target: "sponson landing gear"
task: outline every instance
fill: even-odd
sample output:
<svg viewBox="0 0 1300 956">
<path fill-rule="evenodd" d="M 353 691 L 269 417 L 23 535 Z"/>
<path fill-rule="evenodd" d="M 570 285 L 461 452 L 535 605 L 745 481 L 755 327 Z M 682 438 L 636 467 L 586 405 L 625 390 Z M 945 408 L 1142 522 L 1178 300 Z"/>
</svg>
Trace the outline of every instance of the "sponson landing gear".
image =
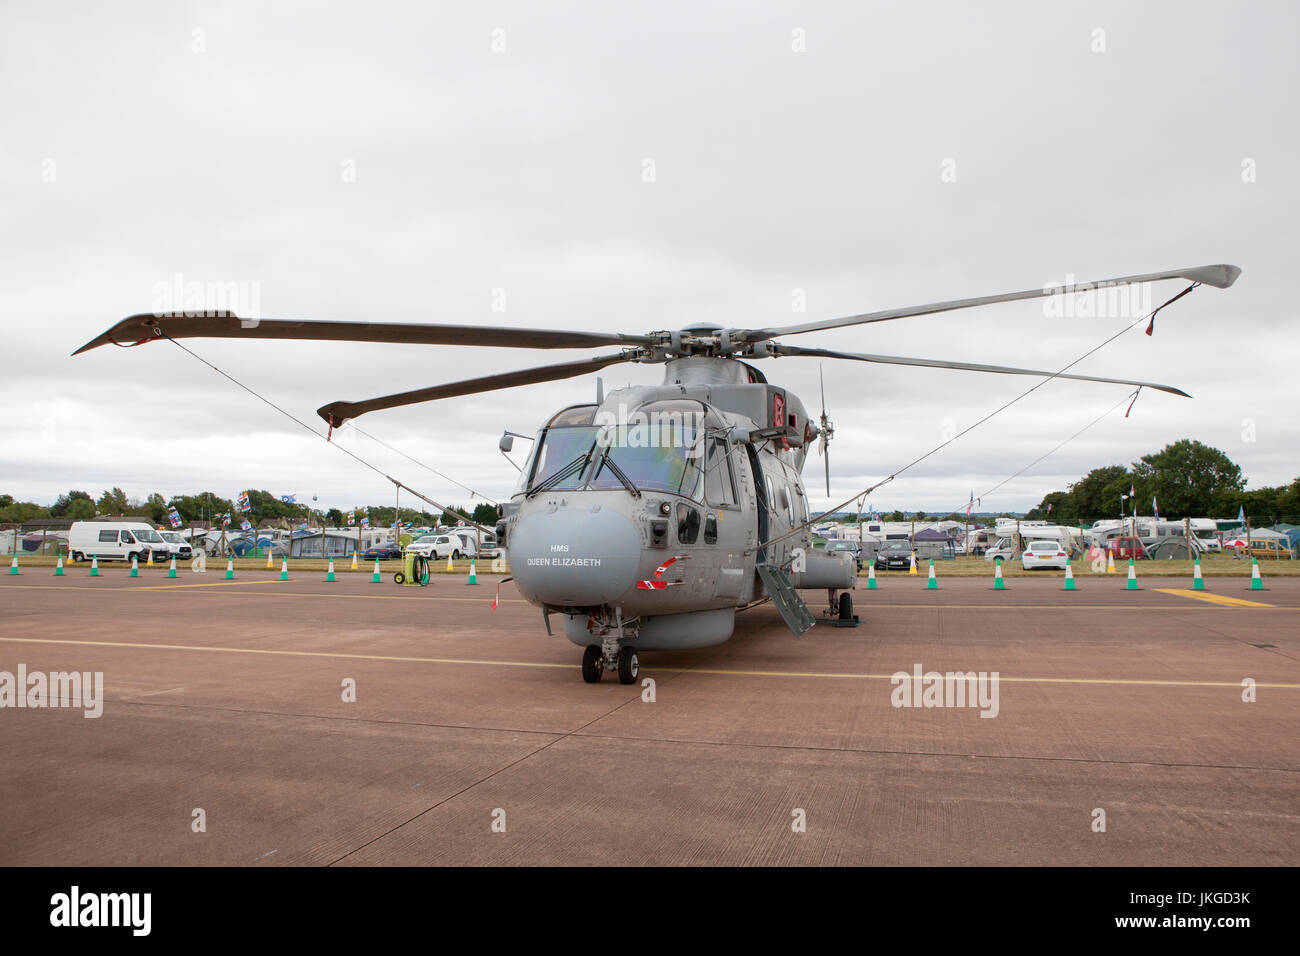
<svg viewBox="0 0 1300 956">
<path fill-rule="evenodd" d="M 828 589 L 828 608 L 824 613 L 826 617 L 831 618 L 834 627 L 858 627 L 859 619 L 853 612 L 852 595 L 847 591 L 838 592 L 838 598 L 836 589 Z"/>
</svg>

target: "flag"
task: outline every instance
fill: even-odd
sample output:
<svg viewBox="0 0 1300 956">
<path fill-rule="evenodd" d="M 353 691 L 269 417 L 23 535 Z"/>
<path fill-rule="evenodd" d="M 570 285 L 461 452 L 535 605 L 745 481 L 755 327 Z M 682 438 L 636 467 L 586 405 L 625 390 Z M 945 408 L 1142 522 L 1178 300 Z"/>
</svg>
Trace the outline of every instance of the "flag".
<svg viewBox="0 0 1300 956">
<path fill-rule="evenodd" d="M 973 488 L 970 494 L 970 499 L 968 502 L 966 509 L 966 517 L 969 518 L 974 503 Z"/>
<path fill-rule="evenodd" d="M 361 528 L 365 529 L 369 529 L 370 525 L 368 516 L 363 515 L 360 520 L 360 524 Z"/>
<path fill-rule="evenodd" d="M 355 517 L 354 512 L 350 510 L 346 515 L 347 525 L 350 527 L 354 526 L 355 522 Z"/>
<path fill-rule="evenodd" d="M 240 528 L 246 532 L 252 530 L 252 524 L 247 520 L 245 519 L 240 521 Z"/>
<path fill-rule="evenodd" d="M 1157 521 L 1159 520 L 1157 499 L 1154 495 L 1152 500 L 1153 510 L 1153 514 Z"/>
<path fill-rule="evenodd" d="M 1050 514 L 1052 510 L 1053 504 L 1054 503 L 1049 502 L 1046 510 L 1048 514 Z"/>
<path fill-rule="evenodd" d="M 172 528 L 180 528 L 183 522 L 175 507 L 170 507 L 168 510 L 168 519 Z"/>
<path fill-rule="evenodd" d="M 232 518 L 231 514 L 227 512 L 221 515 L 221 521 L 223 529 L 229 527 L 231 522 Z"/>
<path fill-rule="evenodd" d="M 1133 485 L 1131 485 L 1129 495 L 1130 498 L 1135 497 L 1135 489 Z"/>
<path fill-rule="evenodd" d="M 283 503 L 295 503 L 297 497 L 293 494 L 288 494 L 286 495 L 281 495 L 280 498 Z"/>
<path fill-rule="evenodd" d="M 1244 505 L 1239 506 L 1238 522 L 1244 524 L 1246 519 L 1244 513 Z"/>
<path fill-rule="evenodd" d="M 249 512 L 251 509 L 250 501 L 247 492 L 241 492 L 238 497 L 238 509 L 242 512 Z"/>
</svg>

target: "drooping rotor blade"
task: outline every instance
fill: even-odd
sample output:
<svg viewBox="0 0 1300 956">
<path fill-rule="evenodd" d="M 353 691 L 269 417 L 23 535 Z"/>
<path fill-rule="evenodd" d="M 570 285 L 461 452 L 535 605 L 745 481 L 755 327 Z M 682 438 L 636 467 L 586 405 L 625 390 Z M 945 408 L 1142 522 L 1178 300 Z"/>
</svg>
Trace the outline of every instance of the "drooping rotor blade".
<svg viewBox="0 0 1300 956">
<path fill-rule="evenodd" d="M 646 344 L 653 340 L 646 336 L 561 330 L 517 328 L 476 325 L 418 324 L 274 319 L 242 319 L 230 312 L 217 312 L 200 315 L 174 314 L 137 314 L 124 319 L 77 350 L 74 355 L 107 344 L 131 345 L 166 337 L 177 339 L 194 337 L 375 342 L 410 344 L 432 344 L 549 349 L 579 348 L 626 344 Z"/>
<path fill-rule="evenodd" d="M 1105 288 L 1179 278 L 1225 289 L 1234 283 L 1242 270 L 1234 265 L 1220 264 L 1034 289 L 1018 292 L 941 302 L 779 327 L 759 329 L 741 333 L 747 342 L 756 342 L 780 336 L 865 324 L 969 308 L 997 303 L 1076 293 Z"/>
<path fill-rule="evenodd" d="M 777 345 L 774 350 L 778 355 L 845 359 L 873 363 L 951 369 L 1004 374 L 1037 376 L 1124 385 L 1148 387 L 1184 397 L 1192 397 L 1176 387 L 1150 382 L 1037 370 L 962 362 L 860 353 L 850 353 L 819 349 L 809 349 L 792 346 Z"/>
<path fill-rule="evenodd" d="M 358 402 L 336 401 L 321 407 L 316 411 L 326 422 L 336 427 L 344 421 L 371 411 L 524 385 L 569 378 L 602 369 L 610 365 L 631 360 L 627 355 L 620 353 L 566 363 L 543 366 L 503 373 L 400 393 Z"/>
</svg>

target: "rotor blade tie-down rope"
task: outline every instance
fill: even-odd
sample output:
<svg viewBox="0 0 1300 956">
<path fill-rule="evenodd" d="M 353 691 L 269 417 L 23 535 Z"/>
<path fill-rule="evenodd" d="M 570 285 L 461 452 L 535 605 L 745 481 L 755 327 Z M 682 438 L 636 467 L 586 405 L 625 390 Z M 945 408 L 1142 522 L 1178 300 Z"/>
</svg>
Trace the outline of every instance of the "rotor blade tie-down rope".
<svg viewBox="0 0 1300 956">
<path fill-rule="evenodd" d="M 941 443 L 876 484 L 855 495 L 836 506 L 826 510 L 784 533 L 747 549 L 744 554 L 754 553 L 801 533 L 819 521 L 852 503 L 861 495 L 869 494 L 952 443 L 963 437 L 971 431 L 1000 414 L 1032 393 L 1143 322 L 1148 320 L 1153 323 L 1156 313 L 1198 287 L 1202 283 L 1194 282 L 1188 287 L 1159 306 L 1150 313 L 1144 315 L 1044 379 L 950 438 Z"/>
<path fill-rule="evenodd" d="M 186 347 L 171 337 L 156 329 L 157 337 L 169 341 L 180 349 L 245 391 L 282 414 L 317 437 L 324 439 L 333 447 L 338 449 L 396 486 L 414 495 L 427 503 L 448 513 L 458 514 L 474 527 L 485 532 L 495 529 L 489 529 L 475 521 L 467 513 L 440 504 L 386 473 L 378 467 L 341 445 L 333 445 L 329 438 L 281 407 Z"/>
</svg>

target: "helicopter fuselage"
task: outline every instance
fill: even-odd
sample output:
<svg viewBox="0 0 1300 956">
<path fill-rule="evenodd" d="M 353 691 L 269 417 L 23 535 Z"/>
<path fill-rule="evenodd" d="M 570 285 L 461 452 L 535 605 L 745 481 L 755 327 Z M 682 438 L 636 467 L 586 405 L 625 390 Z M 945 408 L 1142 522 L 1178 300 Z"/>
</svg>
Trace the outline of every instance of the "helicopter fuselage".
<svg viewBox="0 0 1300 956">
<path fill-rule="evenodd" d="M 813 552 L 808 530 L 782 537 L 810 519 L 810 505 L 800 474 L 809 445 L 818 432 L 798 398 L 741 361 L 709 357 L 669 361 L 663 385 L 615 389 L 595 403 L 564 408 L 542 426 L 499 528 L 520 593 L 546 613 L 560 613 L 567 638 L 580 645 L 599 644 L 612 628 L 644 650 L 708 647 L 731 637 L 736 611 L 768 596 L 756 568 L 762 563 L 786 570 L 797 587 L 851 588 L 856 576 L 853 561 Z"/>
</svg>

